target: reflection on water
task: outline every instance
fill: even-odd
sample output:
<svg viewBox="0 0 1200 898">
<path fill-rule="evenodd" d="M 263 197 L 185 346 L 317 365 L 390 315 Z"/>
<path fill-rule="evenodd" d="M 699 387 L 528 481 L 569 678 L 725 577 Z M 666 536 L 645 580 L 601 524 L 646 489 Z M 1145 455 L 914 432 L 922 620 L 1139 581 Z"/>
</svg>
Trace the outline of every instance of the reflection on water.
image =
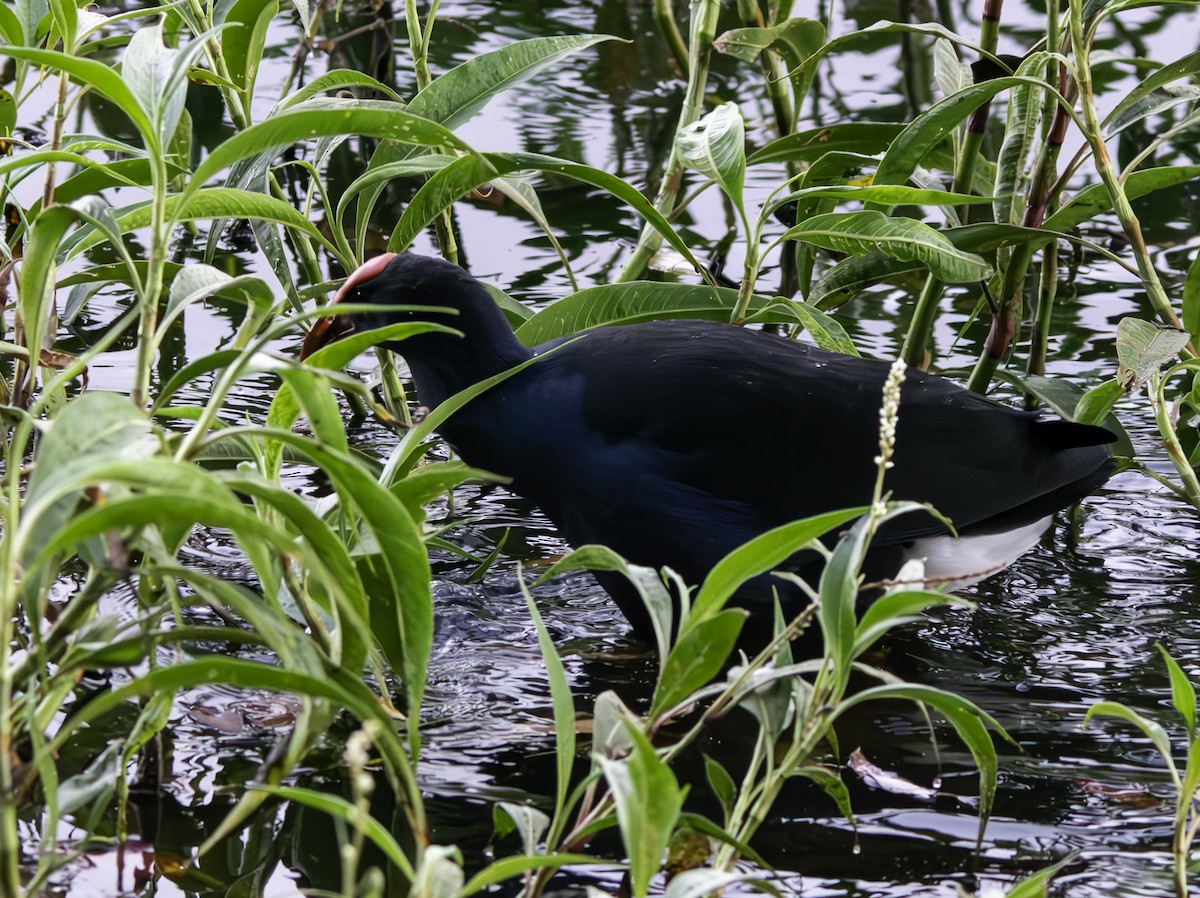
<svg viewBox="0 0 1200 898">
<path fill-rule="evenodd" d="M 984 890 L 1073 855 L 1060 881 L 1070 896 L 1169 895 L 1171 800 L 1164 771 L 1147 741 L 1109 723 L 1080 728 L 1088 705 L 1109 698 L 1160 714 L 1170 696 L 1156 641 L 1191 668 L 1200 665 L 1198 522 L 1194 513 L 1144 474 L 1117 476 L 1074 516 L 1059 515 L 1041 543 L 1009 569 L 963 592 L 978 606 L 937 611 L 889 640 L 889 662 L 900 674 L 958 691 L 995 715 L 1021 748 L 1001 744 L 1001 779 L 996 811 L 979 854 L 975 852 L 976 818 L 968 805 L 925 806 L 851 782 L 858 829 L 841 819 L 822 791 L 800 783 L 788 788 L 754 844 L 782 872 L 781 885 L 806 895 L 954 895 L 954 884 Z M 423 780 L 437 841 L 460 844 L 470 865 L 490 846 L 492 800 L 548 802 L 553 773 L 551 708 L 536 639 L 519 591 L 517 563 L 536 570 L 567 549 L 536 510 L 499 487 L 468 487 L 430 515 L 432 523 L 462 520 L 447 536 L 480 557 L 505 538 L 502 557 L 479 583 L 469 578 L 476 565 L 448 552 L 434 556 L 438 617 L 426 707 Z M 608 43 L 563 64 L 553 77 L 509 91 L 461 132 L 480 149 L 558 153 L 615 172 L 641 185 L 668 151 L 681 85 L 654 40 L 649 4 L 605 0 L 579 2 L 442 3 L 433 54 L 438 69 L 523 37 L 595 30 L 639 39 L 635 44 Z M 211 687 L 183 697 L 168 735 L 161 792 L 139 797 L 133 829 L 145 840 L 64 869 L 54 890 L 83 896 L 135 889 L 150 866 L 189 856 L 225 813 L 297 709 L 285 698 Z M 534 591 L 551 634 L 564 652 L 581 714 L 602 690 L 615 689 L 635 708 L 648 699 L 654 660 L 628 639 L 621 615 L 589 576 L 572 574 Z M 327 887 L 331 829 L 322 815 L 267 806 L 244 838 L 208 855 L 198 871 L 220 884 L 257 869 L 265 895 L 296 895 L 302 882 Z M 1144 298 L 1126 273 L 1107 263 L 1089 263 L 1063 294 L 1055 313 L 1052 371 L 1087 386 L 1113 373 L 1112 324 L 1124 314 L 1143 312 Z M 571 287 L 547 241 L 512 208 L 460 203 L 459 235 L 472 271 L 535 306 L 563 296 Z M 875 764 L 951 794 L 971 796 L 978 787 L 969 755 L 939 727 L 940 752 L 932 750 L 922 717 L 908 706 L 888 705 L 861 710 L 841 728 L 842 746 L 862 746 Z M 638 230 L 621 205 L 575 185 L 547 181 L 538 193 L 583 285 L 608 281 Z M 893 40 L 881 37 L 864 43 L 816 83 L 808 122 L 900 118 L 907 108 Z M 862 352 L 891 359 L 904 332 L 913 288 L 882 286 L 847 305 L 841 316 Z M 215 302 L 190 309 L 167 346 L 163 370 L 226 344 L 241 312 Z M 973 314 L 974 298 L 951 290 L 935 333 L 941 369 L 954 371 L 973 364 L 980 328 L 959 334 Z M 1134 18 L 1121 36 L 1150 58 L 1173 58 L 1196 44 L 1196 21 Z M 191 537 L 182 560 L 236 582 L 248 582 L 250 567 L 221 533 Z M 1185 243 L 1200 225 L 1196 189 L 1188 188 L 1154 210 L 1155 240 Z M 705 251 L 723 236 L 727 214 L 710 191 L 679 222 L 691 241 Z M 1134 396 L 1117 409 L 1150 467 L 1170 472 L 1143 402 Z M 274 388 L 268 379 L 245 380 L 223 411 L 229 423 L 263 419 Z M 737 95 L 752 122 L 768 118 L 764 97 L 734 87 L 740 74 L 728 59 L 717 59 L 714 83 L 722 96 Z M 299 777 L 304 784 L 340 791 L 338 733 Z M 1038 13 L 1006 8 L 1005 52 L 1022 52 L 1041 34 Z M 126 346 L 92 369 L 92 387 L 125 390 L 132 350 Z M 837 33 L 895 14 L 891 6 L 859 2 L 832 11 Z M 351 428 L 357 448 L 385 459 L 397 437 L 373 423 Z M 283 84 L 292 36 L 286 24 L 271 31 L 281 48 L 260 75 L 260 85 Z M 738 764 L 740 728 L 733 719 L 701 748 Z M 267 270 L 262 259 L 227 236 L 218 258 L 235 270 Z M 1160 252 L 1157 262 L 1170 287 L 1181 284 L 1194 248 Z M 102 297 L 79 323 L 81 338 L 119 312 L 123 297 Z M 778 181 L 778 171 L 750 171 L 749 192 L 757 202 Z M 615 874 L 602 868 L 563 877 L 617 889 Z M 287 474 L 297 491 L 310 496 L 321 489 L 303 469 Z M 337 64 L 370 57 L 378 48 L 346 43 Z M 119 613 L 132 617 L 137 597 L 115 592 L 108 601 Z M 208 385 L 197 379 L 180 401 L 203 404 Z M 681 774 L 701 783 L 698 753 L 682 762 Z M 361 155 L 337 159 L 349 178 L 361 171 Z M 412 93 L 402 61 L 396 71 L 402 93 Z M 157 894 L 176 895 L 179 887 L 160 879 Z M 974 6 L 958 27 L 972 35 Z"/>
</svg>

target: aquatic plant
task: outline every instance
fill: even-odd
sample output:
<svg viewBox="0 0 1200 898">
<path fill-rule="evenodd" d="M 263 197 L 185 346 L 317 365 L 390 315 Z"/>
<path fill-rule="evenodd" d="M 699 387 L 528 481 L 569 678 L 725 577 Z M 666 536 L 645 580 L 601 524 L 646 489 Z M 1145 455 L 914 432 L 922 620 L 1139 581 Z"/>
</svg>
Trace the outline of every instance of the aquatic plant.
<svg viewBox="0 0 1200 898">
<path fill-rule="evenodd" d="M 1156 316 L 1187 334 L 1124 325 L 1125 374 L 1069 401 L 1035 378 L 1024 385 L 1083 420 L 1101 421 L 1124 392 L 1145 382 L 1186 498 L 1199 504 L 1192 351 L 1200 325 L 1200 265 L 1193 265 L 1176 306 L 1161 285 L 1130 201 L 1193 179 L 1200 167 L 1169 160 L 1153 166 L 1195 122 L 1196 53 L 1156 64 L 1123 96 L 1104 96 L 1094 40 L 1129 3 L 1049 5 L 1045 41 L 1011 68 L 996 52 L 994 19 L 974 41 L 943 25 L 889 22 L 833 36 L 828 23 L 791 16 L 792 4 L 735 4 L 741 26 L 718 36 L 719 3 L 697 0 L 684 30 L 661 1 L 654 8 L 689 79 L 663 172 L 637 175 L 661 186 L 652 202 L 628 179 L 568 156 L 473 147 L 457 133 L 499 94 L 612 42 L 604 33 L 513 41 L 433 76 L 438 5 L 403 4 L 415 89 L 401 94 L 385 65 L 336 66 L 304 82 L 311 54 L 344 40 L 332 9 L 307 2 L 168 3 L 106 14 L 67 0 L 15 0 L 0 7 L 0 55 L 7 61 L 0 101 L 0 191 L 9 207 L 0 243 L 13 338 L 0 344 L 4 468 L 0 500 L 0 895 L 38 894 L 83 851 L 128 840 L 132 784 L 162 789 L 155 776 L 181 692 L 214 683 L 296 697 L 289 725 L 195 854 L 168 870 L 190 889 L 238 879 L 253 890 L 283 850 L 273 846 L 277 799 L 337 817 L 349 833 L 337 887 L 345 894 L 383 892 L 366 850 L 377 845 L 392 870 L 388 888 L 424 895 L 469 894 L 522 875 L 532 895 L 561 867 L 595 862 L 584 843 L 606 827 L 622 834 L 634 893 L 646 894 L 670 836 L 684 824 L 721 843 L 710 869 L 673 880 L 675 894 L 706 892 L 732 882 L 773 799 L 791 776 L 813 779 L 846 811 L 835 725 L 840 714 L 875 696 L 919 700 L 949 719 L 984 773 L 982 818 L 996 786 L 988 714 L 946 692 L 892 681 L 860 660 L 875 638 L 944 597 L 900 586 L 855 620 L 858 566 L 875 522 L 904 508 L 875 509 L 832 549 L 813 619 L 781 623 L 777 645 L 721 675 L 737 636 L 738 613 L 722 606 L 739 579 L 850 521 L 849 512 L 800 522 L 731 556 L 689 604 L 686 589 L 589 547 L 554 569 L 610 564 L 626 571 L 661 611 L 674 590 L 686 613 L 662 626 L 661 664 L 648 713 L 637 716 L 609 694 L 599 701 L 589 771 L 577 777 L 571 691 L 546 629 L 537 624 L 554 700 L 558 776 L 549 814 L 509 802 L 496 819 L 520 833 L 524 854 L 466 867 L 432 832 L 419 779 L 422 704 L 434 631 L 429 547 L 449 545 L 425 520 L 425 506 L 481 472 L 426 456 L 437 415 L 412 425 L 400 377 L 383 359 L 383 398 L 341 369 L 370 345 L 422 331 L 415 323 L 348 339 L 303 366 L 277 351 L 324 311 L 310 304 L 379 244 L 403 250 L 433 225 L 443 253 L 456 257 L 454 203 L 489 184 L 545 232 L 572 280 L 571 258 L 532 177 L 566 179 L 615 199 L 646 227 L 613 283 L 583 287 L 541 312 L 500 297 L 530 343 L 608 323 L 679 314 L 772 325 L 849 353 L 855 345 L 831 313 L 860 289 L 918 271 L 921 275 L 903 356 L 924 366 L 946 285 L 967 285 L 995 324 L 971 383 L 984 390 L 1017 337 L 1024 287 L 1038 252 L 1043 255 L 1027 370 L 1045 373 L 1061 246 L 1085 247 L 1138 275 Z M 816 73 L 858 42 L 886 34 L 933 47 L 939 102 L 918 102 L 909 122 L 809 122 Z M 677 223 L 712 184 L 726 197 L 746 262 L 735 286 L 635 281 L 662 242 L 707 276 L 704 254 Z M 736 777 L 714 761 L 705 770 L 723 819 L 707 820 L 687 809 L 673 764 L 718 721 L 748 712 L 757 724 L 752 758 Z M 770 137 L 750 128 L 731 95 L 705 113 L 714 50 L 760 71 L 772 116 Z M 217 350 L 181 361 L 171 355 L 183 318 L 212 302 L 240 310 Z M 411 425 L 383 462 L 354 449 L 334 389 L 355 409 Z M 195 528 L 227 535 L 246 567 L 237 583 L 188 560 Z M 349 798 L 319 792 L 296 781 L 330 739 L 351 774 Z M 288 78 L 270 98 L 260 83 L 271 29 L 286 20 L 299 36 Z M 125 395 L 86 389 L 89 370 L 114 349 L 132 350 Z M 1133 262 L 1070 232 L 1112 211 L 1129 237 Z M 219 250 L 230 222 L 247 222 L 263 264 L 248 275 Z M 1118 169 L 1106 144 L 1155 116 L 1168 123 Z M 830 648 L 821 660 L 792 660 L 785 635 L 815 622 Z M 377 769 L 400 803 L 396 826 L 372 816 L 367 775 Z M 984 159 L 983 105 L 1008 91 L 999 154 Z M 249 421 L 234 399 L 244 386 L 274 393 L 265 417 Z M 299 466 L 330 484 L 328 497 L 298 497 L 286 475 Z M 769 196 L 746 189 L 746 170 L 784 167 Z M 1056 145 L 1071 124 L 1087 144 L 1059 171 Z M 786 261 L 779 289 L 764 289 L 762 271 L 778 251 Z M 69 353 L 55 337 L 82 321 L 95 324 Z M 852 670 L 884 680 L 861 693 L 848 690 Z M 227 868 L 218 845 L 254 845 Z M 654 743 L 671 721 L 684 730 L 667 749 Z M 57 837 L 65 819 L 85 835 L 69 845 Z M 222 122 L 216 129 L 192 120 L 202 106 Z M 110 606 L 116 593 L 129 597 L 126 617 Z M 959 54 L 992 64 L 975 70 Z"/>
</svg>

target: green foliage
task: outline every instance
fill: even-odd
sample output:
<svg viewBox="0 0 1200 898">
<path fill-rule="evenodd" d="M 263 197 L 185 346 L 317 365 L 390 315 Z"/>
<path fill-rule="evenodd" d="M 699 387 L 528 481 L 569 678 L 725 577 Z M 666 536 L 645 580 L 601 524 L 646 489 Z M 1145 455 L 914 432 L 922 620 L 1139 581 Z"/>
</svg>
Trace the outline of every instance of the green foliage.
<svg viewBox="0 0 1200 898">
<path fill-rule="evenodd" d="M 1167 767 L 1175 793 L 1174 831 L 1172 844 L 1176 889 L 1180 896 L 1188 895 L 1188 874 L 1191 867 L 1191 852 L 1200 824 L 1196 802 L 1200 792 L 1200 742 L 1196 730 L 1197 700 L 1195 686 L 1189 677 L 1160 643 L 1155 646 L 1166 664 L 1171 688 L 1171 704 L 1184 726 L 1182 746 L 1186 760 L 1181 771 L 1177 762 L 1172 740 L 1165 727 L 1153 718 L 1138 712 L 1123 703 L 1108 701 L 1097 702 L 1089 708 L 1084 719 L 1085 728 L 1094 717 L 1111 717 L 1132 725 L 1148 739 Z"/>
<path fill-rule="evenodd" d="M 710 870 L 691 870 L 668 884 L 670 898 L 688 898 L 758 877 L 734 868 L 740 858 L 759 864 L 751 840 L 786 781 L 797 776 L 817 783 L 848 818 L 850 795 L 838 772 L 837 719 L 870 698 L 906 698 L 939 713 L 971 752 L 981 773 L 981 826 L 990 812 L 998 768 L 991 716 L 950 692 L 895 682 L 863 661 L 880 636 L 947 598 L 920 588 L 893 589 L 859 615 L 862 560 L 876 528 L 892 514 L 927 512 L 903 505 L 831 512 L 765 533 L 720 562 L 694 595 L 673 575 L 631 565 L 602 547 L 580 547 L 546 574 L 578 568 L 620 571 L 643 598 L 656 628 L 661 666 L 643 718 L 608 693 L 598 698 L 590 764 L 581 778 L 570 679 L 529 596 L 554 710 L 555 784 L 546 810 L 503 802 L 496 819 L 520 835 L 522 852 L 483 866 L 433 842 L 417 775 L 425 735 L 419 726 L 434 635 L 426 504 L 487 473 L 425 456 L 439 423 L 515 370 L 465 390 L 408 430 L 384 464 L 354 452 L 334 390 L 389 421 L 409 413 L 393 371 L 384 368 L 384 400 L 340 370 L 367 347 L 443 328 L 418 321 L 351 337 L 299 364 L 277 350 L 323 311 L 302 311 L 335 266 L 350 271 L 375 245 L 404 250 L 433 224 L 446 255 L 455 254 L 454 204 L 491 183 L 570 261 L 537 191 L 565 181 L 605 195 L 645 224 L 636 248 L 613 283 L 587 286 L 536 312 L 502 298 L 529 345 L 606 325 L 678 317 L 774 325 L 839 352 L 857 349 L 831 311 L 866 287 L 916 272 L 926 278 L 904 355 L 924 361 L 945 283 L 998 295 L 996 319 L 1019 321 L 1029 267 L 1087 226 L 1115 213 L 1160 326 L 1126 317 L 1116 328 L 1117 377 L 1078 396 L 1036 371 L 1023 382 L 1033 395 L 1081 420 L 1102 421 L 1125 394 L 1144 386 L 1179 479 L 1168 484 L 1200 509 L 1200 450 L 1188 428 L 1200 410 L 1194 351 L 1200 331 L 1200 262 L 1194 262 L 1174 305 L 1159 281 L 1130 201 L 1178 188 L 1200 175 L 1200 165 L 1149 164 L 1195 120 L 1197 52 L 1160 65 L 1141 59 L 1137 85 L 1101 98 L 1092 77 L 1095 29 L 1127 4 L 1069 4 L 1066 39 L 1025 58 L 1015 72 L 975 83 L 953 47 L 975 50 L 999 67 L 992 40 L 969 40 L 945 26 L 887 22 L 839 35 L 774 3 L 765 18 L 717 36 L 718 2 L 692 3 L 685 98 L 661 173 L 616 174 L 567 156 L 476 147 L 458 132 L 507 89 L 546 76 L 616 39 L 599 33 L 508 42 L 433 78 L 426 55 L 437 18 L 404 4 L 416 88 L 402 91 L 383 76 L 341 67 L 293 85 L 334 13 L 306 2 L 171 3 L 106 15 L 64 0 L 0 4 L 0 54 L 9 62 L 0 116 L 0 187 L 6 198 L 31 197 L 0 242 L 5 261 L 16 261 L 13 340 L 1 342 L 4 449 L 0 510 L 0 894 L 38 894 L 69 856 L 55 843 L 62 818 L 98 839 L 111 813 L 124 834 L 130 772 L 168 726 L 178 693 L 213 683 L 297 696 L 296 721 L 200 852 L 202 861 L 272 798 L 331 815 L 349 832 L 342 892 L 371 893 L 373 873 L 356 868 L 369 841 L 420 897 L 466 896 L 522 875 L 532 897 L 561 866 L 602 862 L 579 851 L 602 828 L 619 830 L 635 897 L 650 891 L 673 834 L 688 826 L 719 843 Z M 822 67 L 879 37 L 937 39 L 939 100 L 916 109 L 908 122 L 830 122 L 797 130 Z M 412 845 L 371 816 L 362 791 L 348 799 L 282 783 L 313 759 L 343 714 L 360 721 L 400 802 Z M 745 614 L 725 606 L 744 581 L 774 569 L 803 548 L 829 557 L 811 607 L 758 656 L 731 666 Z M 704 275 L 697 237 L 680 226 L 694 197 L 715 184 L 746 262 L 736 287 L 635 280 L 663 242 Z M 741 770 L 706 761 L 705 777 L 723 812 L 720 826 L 691 812 L 674 764 L 718 720 L 744 711 L 756 730 L 755 753 Z M 1197 827 L 1186 811 L 1200 779 L 1195 688 L 1167 656 L 1172 698 L 1188 737 L 1187 769 L 1176 771 L 1166 729 L 1120 705 L 1092 708 L 1136 724 L 1166 757 L 1181 796 L 1175 850 L 1184 856 Z M 183 320 L 212 301 L 236 303 L 245 314 L 216 350 L 170 371 L 156 369 Z M 776 130 L 767 136 L 744 97 L 727 96 L 706 78 L 712 50 L 763 70 Z M 254 589 L 221 579 L 187 561 L 186 542 L 197 529 L 226 531 Z M 106 290 L 130 302 L 75 358 L 54 349 L 60 320 L 77 321 Z M 260 79 L 272 29 L 299 14 L 302 51 L 279 96 L 268 97 Z M 84 389 L 88 365 L 123 341 L 135 349 L 130 395 Z M 216 252 L 226 221 L 249 221 L 266 265 L 253 274 L 224 267 Z M 1108 156 L 1105 141 L 1171 114 L 1179 117 L 1120 170 Z M 990 159 L 965 128 L 984 103 L 1008 95 L 1002 135 Z M 103 724 L 117 731 L 79 770 L 67 771 L 59 751 Z M 247 421 L 232 398 L 252 377 L 276 390 L 264 420 Z M 1046 135 L 1057 122 L 1078 129 L 1086 148 L 1061 171 Z M 227 133 L 211 138 L 192 120 L 199 91 L 219 98 Z M 1015 341 L 1015 330 L 985 349 L 972 384 L 984 390 Z M 297 496 L 284 475 L 301 464 L 333 488 L 322 501 Z M 809 625 L 823 631 L 823 657 L 793 660 L 787 639 Z M 129 584 L 138 597 L 131 619 L 119 618 L 103 600 L 115 584 Z M 795 278 L 774 296 L 758 277 L 783 252 Z M 86 670 L 114 674 L 115 688 L 87 702 L 78 682 Z M 371 159 L 346 178 L 336 175 L 336 150 L 352 143 Z M 35 827 L 47 846 L 26 864 L 20 827 Z M 196 651 L 215 642 L 255 648 L 254 659 Z M 36 114 L 48 142 L 30 147 L 21 135 Z M 383 191 L 398 180 L 414 185 L 402 209 Z M 1068 197 L 1062 187 L 1085 179 L 1087 161 L 1100 177 Z M 856 670 L 880 684 L 854 694 L 848 684 Z M 208 229 L 203 262 L 182 248 Z M 658 737 L 669 722 L 685 731 L 667 748 Z M 31 107 L 43 81 L 52 97 L 48 111 Z M 50 598 L 79 578 L 63 611 Z M 214 626 L 202 608 L 244 625 Z M 780 229 L 773 218 L 795 208 L 796 222 Z M 1013 894 L 1045 890 L 1037 878 Z"/>
</svg>

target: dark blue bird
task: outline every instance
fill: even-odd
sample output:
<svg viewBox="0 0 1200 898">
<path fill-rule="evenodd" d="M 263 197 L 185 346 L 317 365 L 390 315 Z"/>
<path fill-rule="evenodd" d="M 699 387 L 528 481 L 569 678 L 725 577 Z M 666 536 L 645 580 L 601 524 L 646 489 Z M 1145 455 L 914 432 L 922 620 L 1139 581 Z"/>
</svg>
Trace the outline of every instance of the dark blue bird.
<svg viewBox="0 0 1200 898">
<path fill-rule="evenodd" d="M 749 329 L 701 321 L 669 320 L 591 330 L 572 341 L 529 348 L 521 343 L 485 288 L 461 268 L 441 260 L 409 254 L 390 254 L 370 260 L 349 278 L 335 300 L 376 305 L 379 311 L 323 318 L 304 340 L 303 357 L 343 335 L 414 318 L 439 322 L 462 334 L 424 333 L 386 346 L 406 359 L 422 403 L 431 408 L 468 386 L 518 365 L 554 345 L 558 350 L 485 392 L 449 418 L 439 431 L 467 463 L 510 478 L 512 490 L 538 504 L 571 544 L 602 543 L 636 564 L 673 568 L 690 584 L 698 584 L 724 554 L 769 529 L 814 514 L 869 504 L 875 480 L 881 395 L 889 364 L 836 353 Z M 997 562 L 976 559 L 967 537 L 1021 528 L 1018 548 L 1008 547 L 1005 564 L 1035 541 L 1047 516 L 1087 495 L 1110 475 L 1113 461 L 1102 446 L 1115 438 L 1102 428 L 1049 419 L 994 403 L 940 377 L 909 369 L 902 387 L 894 465 L 885 483 L 893 498 L 928 502 L 953 522 L 963 540 L 949 540 L 945 525 L 929 514 L 908 514 L 894 520 L 876 538 L 872 565 L 880 577 L 893 575 L 905 553 L 929 556 L 932 576 L 977 575 Z M 642 603 L 618 574 L 597 574 L 640 636 L 653 635 Z M 781 581 L 765 576 L 745 586 L 733 600 L 769 628 L 772 588 Z M 781 590 L 786 612 L 797 613 L 807 601 L 798 591 Z M 388 308 L 397 305 L 446 306 L 452 313 L 418 313 Z"/>
</svg>

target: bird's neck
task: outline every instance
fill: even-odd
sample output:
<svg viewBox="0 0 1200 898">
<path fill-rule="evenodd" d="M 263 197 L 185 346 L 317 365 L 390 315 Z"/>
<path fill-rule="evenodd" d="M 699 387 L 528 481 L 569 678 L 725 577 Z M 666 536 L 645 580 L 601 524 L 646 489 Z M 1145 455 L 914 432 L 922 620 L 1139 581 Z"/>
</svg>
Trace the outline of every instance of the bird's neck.
<svg viewBox="0 0 1200 898">
<path fill-rule="evenodd" d="M 489 326 L 481 330 L 474 326 L 477 322 L 466 320 L 452 325 L 463 331 L 464 337 L 440 333 L 421 334 L 392 347 L 407 360 L 421 403 L 432 409 L 460 391 L 520 364 L 533 356 L 532 351 L 518 340 L 497 308 L 498 321 L 490 321 Z"/>
</svg>

